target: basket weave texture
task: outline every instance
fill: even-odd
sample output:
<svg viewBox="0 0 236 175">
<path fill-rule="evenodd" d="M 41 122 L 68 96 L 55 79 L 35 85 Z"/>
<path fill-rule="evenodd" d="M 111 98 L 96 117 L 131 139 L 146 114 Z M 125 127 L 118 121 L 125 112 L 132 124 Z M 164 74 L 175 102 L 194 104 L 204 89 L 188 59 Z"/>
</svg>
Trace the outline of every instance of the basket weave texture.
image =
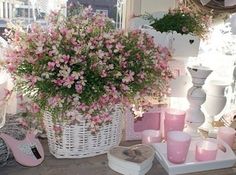
<svg viewBox="0 0 236 175">
<path fill-rule="evenodd" d="M 74 125 L 64 125 L 62 134 L 59 140 L 53 129 L 53 123 L 51 114 L 48 112 L 44 112 L 44 122 L 46 129 L 49 147 L 50 152 L 57 158 L 77 158 L 90 157 L 106 153 L 111 147 L 119 145 L 121 140 L 122 126 L 122 110 L 120 106 L 116 106 L 112 113 L 112 122 L 108 124 L 103 126 L 97 134 L 91 134 L 91 131 L 88 130 L 88 125 L 84 120 L 78 124 Z"/>
</svg>

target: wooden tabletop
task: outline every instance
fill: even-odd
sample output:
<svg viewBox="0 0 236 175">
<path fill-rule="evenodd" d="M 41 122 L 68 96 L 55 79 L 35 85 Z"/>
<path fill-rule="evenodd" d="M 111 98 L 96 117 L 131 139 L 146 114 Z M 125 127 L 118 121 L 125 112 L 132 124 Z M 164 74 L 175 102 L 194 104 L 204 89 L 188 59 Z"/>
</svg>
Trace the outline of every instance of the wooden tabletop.
<svg viewBox="0 0 236 175">
<path fill-rule="evenodd" d="M 108 163 L 106 154 L 88 158 L 76 159 L 57 159 L 49 153 L 47 142 L 47 140 L 42 140 L 41 143 L 43 144 L 45 152 L 45 159 L 42 164 L 36 167 L 31 168 L 27 167 L 23 167 L 16 162 L 12 162 L 5 166 L 0 168 L 0 175 L 121 175 L 115 172 L 108 167 Z M 236 164 L 233 168 L 221 169 L 217 170 L 186 174 L 189 175 L 236 175 Z M 168 175 L 166 172 L 155 158 L 153 165 L 151 169 L 146 175 Z M 128 146 L 140 143 L 140 141 L 125 141 L 120 144 L 124 146 Z"/>
</svg>

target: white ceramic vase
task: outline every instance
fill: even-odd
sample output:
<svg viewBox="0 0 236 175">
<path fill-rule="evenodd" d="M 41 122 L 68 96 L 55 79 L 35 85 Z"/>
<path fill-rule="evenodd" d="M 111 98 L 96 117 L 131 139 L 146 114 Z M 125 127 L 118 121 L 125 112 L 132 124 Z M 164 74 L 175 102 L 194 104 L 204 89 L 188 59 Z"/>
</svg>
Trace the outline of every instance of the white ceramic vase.
<svg viewBox="0 0 236 175">
<path fill-rule="evenodd" d="M 218 121 L 219 119 L 225 112 L 229 106 L 231 98 L 230 100 L 229 96 L 227 99 L 227 93 L 231 93 L 228 91 L 230 91 L 229 86 L 230 88 L 230 83 L 220 80 L 213 80 L 211 81 L 210 81 L 207 87 L 207 96 L 206 101 L 203 106 L 207 114 L 206 113 L 206 117 L 207 115 L 205 123 L 201 126 L 201 129 L 211 132 L 215 129 L 214 128 L 212 125 L 213 120 L 214 121 Z"/>
</svg>

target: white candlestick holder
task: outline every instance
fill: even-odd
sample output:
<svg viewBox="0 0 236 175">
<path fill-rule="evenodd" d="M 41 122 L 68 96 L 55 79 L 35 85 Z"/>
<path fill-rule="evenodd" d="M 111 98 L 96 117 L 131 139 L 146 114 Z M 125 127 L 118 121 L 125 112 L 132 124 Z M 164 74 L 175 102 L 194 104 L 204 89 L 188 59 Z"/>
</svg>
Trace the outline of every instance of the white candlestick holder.
<svg viewBox="0 0 236 175">
<path fill-rule="evenodd" d="M 189 108 L 186 112 L 186 125 L 185 132 L 189 133 L 192 137 L 197 137 L 199 136 L 198 129 L 204 122 L 205 120 L 205 116 L 201 109 L 201 105 L 205 102 L 206 98 L 206 94 L 202 87 L 204 85 L 205 81 L 212 71 L 210 68 L 202 66 L 194 66 L 190 67 L 187 67 L 188 70 L 192 78 L 192 80 L 193 86 L 189 89 L 187 94 L 187 98 L 189 102 L 190 103 Z"/>
</svg>

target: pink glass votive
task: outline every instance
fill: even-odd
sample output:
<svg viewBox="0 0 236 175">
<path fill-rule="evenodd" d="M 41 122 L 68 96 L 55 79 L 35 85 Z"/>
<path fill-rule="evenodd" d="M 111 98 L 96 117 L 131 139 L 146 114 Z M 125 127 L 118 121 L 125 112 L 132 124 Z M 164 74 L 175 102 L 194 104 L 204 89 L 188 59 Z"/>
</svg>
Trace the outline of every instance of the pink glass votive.
<svg viewBox="0 0 236 175">
<path fill-rule="evenodd" d="M 144 130 L 142 133 L 142 143 L 144 144 L 148 144 L 157 143 L 161 142 L 161 132 L 158 130 Z"/>
<path fill-rule="evenodd" d="M 178 164 L 183 163 L 185 162 L 188 152 L 191 141 L 191 137 L 189 134 L 185 133 L 182 131 L 171 131 L 167 133 L 167 157 L 170 162 Z"/>
<path fill-rule="evenodd" d="M 185 111 L 180 110 L 171 108 L 170 108 L 165 111 L 164 128 L 164 135 L 166 138 L 166 134 L 170 131 L 183 131 L 185 123 L 185 113 L 186 115 Z"/>
<path fill-rule="evenodd" d="M 226 143 L 232 148 L 233 148 L 233 146 L 235 138 L 235 130 L 233 128 L 229 127 L 220 127 L 217 134 L 217 138 L 218 140 L 220 139 L 224 141 Z"/>
<path fill-rule="evenodd" d="M 195 157 L 197 161 L 206 161 L 215 160 L 216 158 L 218 147 L 217 142 L 207 141 L 209 140 L 205 140 L 198 142 L 196 145 Z"/>
</svg>

